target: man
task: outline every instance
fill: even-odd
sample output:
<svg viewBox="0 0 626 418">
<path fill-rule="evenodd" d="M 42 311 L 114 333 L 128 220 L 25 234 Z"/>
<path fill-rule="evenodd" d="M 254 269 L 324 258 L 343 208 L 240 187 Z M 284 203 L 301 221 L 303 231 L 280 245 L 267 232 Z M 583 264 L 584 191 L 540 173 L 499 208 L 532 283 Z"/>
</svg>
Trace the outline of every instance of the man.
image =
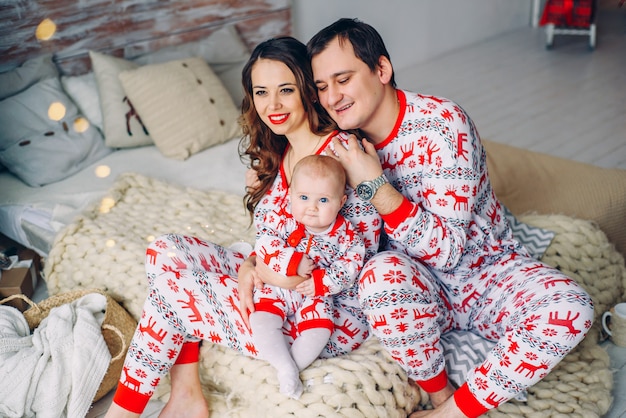
<svg viewBox="0 0 626 418">
<path fill-rule="evenodd" d="M 541 379 L 573 348 L 583 339 L 593 320 L 593 306 L 589 295 L 572 280 L 556 270 L 531 258 L 525 248 L 513 238 L 501 204 L 495 196 L 488 177 L 485 152 L 473 122 L 460 106 L 443 98 L 396 90 L 391 60 L 381 37 L 371 26 L 354 19 L 341 19 L 315 34 L 307 46 L 321 103 L 342 129 L 359 129 L 364 138 L 362 151 L 353 137 L 347 149 L 335 143 L 336 156 L 346 169 L 348 181 L 362 199 L 371 201 L 385 221 L 386 244 L 384 250 L 366 264 L 361 275 L 359 300 L 370 321 L 372 331 L 412 380 L 427 392 L 435 409 L 413 413 L 410 417 L 476 417 L 512 398 Z M 448 379 L 440 339 L 441 334 L 455 329 L 469 330 L 496 343 L 482 364 L 470 372 L 461 388 L 454 388 Z"/>
</svg>

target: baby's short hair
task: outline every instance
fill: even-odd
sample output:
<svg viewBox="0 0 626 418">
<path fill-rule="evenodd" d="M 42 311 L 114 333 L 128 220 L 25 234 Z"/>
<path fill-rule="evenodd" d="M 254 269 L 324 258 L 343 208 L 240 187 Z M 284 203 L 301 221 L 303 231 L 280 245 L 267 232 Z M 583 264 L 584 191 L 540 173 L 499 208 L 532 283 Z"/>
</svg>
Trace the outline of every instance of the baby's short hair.
<svg viewBox="0 0 626 418">
<path fill-rule="evenodd" d="M 326 178 L 332 178 L 337 180 L 339 184 L 345 185 L 346 181 L 346 173 L 341 163 L 334 158 L 326 155 L 320 155 L 317 154 L 304 157 L 295 165 L 291 180 L 297 176 L 298 172 L 302 171 L 315 177 Z"/>
</svg>

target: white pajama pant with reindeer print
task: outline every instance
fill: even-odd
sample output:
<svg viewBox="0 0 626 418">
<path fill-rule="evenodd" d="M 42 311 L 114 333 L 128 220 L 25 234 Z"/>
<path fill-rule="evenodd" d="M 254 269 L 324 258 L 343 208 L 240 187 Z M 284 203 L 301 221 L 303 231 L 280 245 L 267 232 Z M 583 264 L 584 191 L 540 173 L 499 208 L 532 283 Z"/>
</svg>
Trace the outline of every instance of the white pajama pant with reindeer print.
<svg viewBox="0 0 626 418">
<path fill-rule="evenodd" d="M 368 261 L 363 270 L 360 280 L 359 296 L 363 310 L 368 315 L 374 333 L 394 359 L 406 370 L 408 376 L 428 392 L 435 392 L 444 388 L 447 382 L 444 357 L 440 340 L 441 334 L 455 329 L 468 330 L 497 343 L 481 364 L 468 374 L 466 382 L 455 394 L 456 403 L 468 417 L 476 417 L 512 398 L 544 377 L 585 336 L 593 322 L 593 306 L 590 297 L 578 284 L 558 271 L 525 255 L 510 253 L 497 259 L 487 260 L 480 266 L 465 272 L 453 271 L 435 276 L 432 271 L 402 253 L 381 252 Z"/>
<path fill-rule="evenodd" d="M 222 345 L 236 350 L 250 357 L 258 357 L 251 334 L 243 322 L 239 306 L 237 283 L 237 272 L 246 255 L 221 246 L 192 237 L 171 234 L 161 236 L 151 243 L 146 252 L 146 271 L 149 287 L 149 292 L 134 336 L 125 359 L 124 368 L 113 401 L 131 412 L 142 413 L 161 378 L 167 374 L 174 364 L 198 362 L 200 341 Z M 349 352 L 359 347 L 369 334 L 367 320 L 359 308 L 355 285 L 352 290 L 343 292 L 333 297 L 333 312 L 334 330 L 320 357 L 332 357 Z M 296 333 L 291 327 L 295 322 L 293 317 L 285 322 L 284 335 L 291 344 Z"/>
</svg>

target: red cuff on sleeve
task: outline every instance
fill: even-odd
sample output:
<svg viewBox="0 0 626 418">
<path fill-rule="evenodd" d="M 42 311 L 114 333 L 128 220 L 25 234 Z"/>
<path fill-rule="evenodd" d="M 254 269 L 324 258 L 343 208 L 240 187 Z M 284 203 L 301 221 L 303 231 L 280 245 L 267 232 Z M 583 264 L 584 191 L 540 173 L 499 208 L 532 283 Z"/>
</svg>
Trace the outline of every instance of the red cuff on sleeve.
<svg viewBox="0 0 626 418">
<path fill-rule="evenodd" d="M 455 391 L 454 395 L 454 399 L 457 405 L 462 412 L 469 418 L 475 418 L 480 416 L 488 411 L 489 409 L 483 406 L 475 397 L 470 391 L 467 383 L 464 383 L 459 389 Z"/>
<path fill-rule="evenodd" d="M 422 389 L 429 393 L 437 392 L 443 389 L 447 386 L 448 382 L 448 378 L 446 370 L 445 371 L 445 367 L 442 372 L 438 375 L 428 380 L 424 381 L 415 381 L 415 383 L 419 385 Z"/>
<path fill-rule="evenodd" d="M 393 229 L 397 228 L 405 219 L 409 217 L 414 215 L 417 209 L 417 206 L 414 207 L 412 202 L 405 198 L 404 199 L 400 206 L 393 212 L 385 215 L 381 215 L 387 227 Z"/>
<path fill-rule="evenodd" d="M 327 286 L 323 282 L 323 278 L 325 275 L 325 269 L 315 269 L 312 273 L 312 278 L 314 282 L 315 292 L 315 296 L 324 296 L 328 294 L 329 290 Z"/>
<path fill-rule="evenodd" d="M 288 264 L 286 274 L 286 276 L 292 276 L 297 275 L 297 270 L 300 263 L 303 258 L 304 254 L 305 253 L 298 252 L 294 252 L 294 253 Z"/>
<path fill-rule="evenodd" d="M 182 346 L 181 350 L 174 364 L 181 364 L 194 363 L 199 361 L 199 357 L 200 341 L 196 342 L 185 342 Z"/>
<path fill-rule="evenodd" d="M 150 399 L 150 396 L 141 393 L 128 387 L 120 381 L 117 386 L 116 391 L 113 398 L 113 402 L 128 411 L 138 414 L 142 414 Z"/>
</svg>

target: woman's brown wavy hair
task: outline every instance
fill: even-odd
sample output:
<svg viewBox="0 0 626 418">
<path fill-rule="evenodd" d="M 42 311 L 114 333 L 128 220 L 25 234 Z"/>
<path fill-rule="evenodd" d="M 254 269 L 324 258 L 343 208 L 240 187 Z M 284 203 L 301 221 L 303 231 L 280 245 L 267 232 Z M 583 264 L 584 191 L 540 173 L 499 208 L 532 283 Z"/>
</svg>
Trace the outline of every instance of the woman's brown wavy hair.
<svg viewBox="0 0 626 418">
<path fill-rule="evenodd" d="M 310 63 L 307 56 L 306 46 L 293 37 L 279 37 L 262 42 L 254 49 L 248 61 L 242 71 L 242 83 L 245 95 L 242 104 L 242 114 L 240 118 L 243 134 L 239 147 L 240 157 L 256 170 L 260 183 L 259 187 L 252 189 L 248 188 L 244 197 L 244 203 L 251 216 L 259 202 L 268 191 L 277 175 L 282 157 L 288 144 L 287 138 L 282 135 L 276 135 L 271 130 L 260 118 L 254 106 L 251 73 L 255 63 L 260 59 L 274 60 L 284 63 L 294 74 L 304 110 L 307 115 L 311 131 L 318 135 L 330 134 L 333 130 L 337 129 L 337 125 L 319 103 Z"/>
</svg>

